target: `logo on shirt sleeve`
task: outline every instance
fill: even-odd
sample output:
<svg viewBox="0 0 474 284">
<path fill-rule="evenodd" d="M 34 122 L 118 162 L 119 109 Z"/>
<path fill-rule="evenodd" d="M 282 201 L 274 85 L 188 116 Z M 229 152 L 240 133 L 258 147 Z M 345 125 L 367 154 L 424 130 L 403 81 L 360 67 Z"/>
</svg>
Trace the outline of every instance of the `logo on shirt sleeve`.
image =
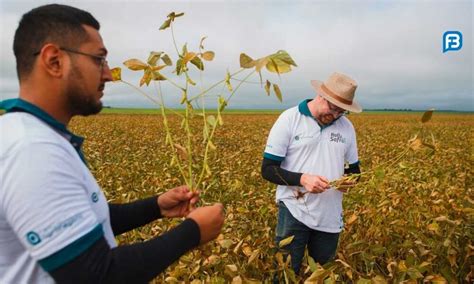
<svg viewBox="0 0 474 284">
<path fill-rule="evenodd" d="M 95 191 L 93 194 L 92 192 L 91 198 L 94 203 L 96 203 L 97 202 L 99 198 L 97 193 Z"/>
<path fill-rule="evenodd" d="M 36 245 L 41 242 L 41 239 L 39 235 L 35 232 L 33 231 L 31 231 L 26 234 L 27 241 L 32 245 Z"/>
</svg>

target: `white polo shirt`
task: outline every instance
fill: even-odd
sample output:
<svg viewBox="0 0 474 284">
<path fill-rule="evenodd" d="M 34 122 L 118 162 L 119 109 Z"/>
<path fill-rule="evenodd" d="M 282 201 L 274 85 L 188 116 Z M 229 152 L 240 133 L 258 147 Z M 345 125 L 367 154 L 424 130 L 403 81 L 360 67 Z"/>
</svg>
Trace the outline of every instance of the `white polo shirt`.
<svg viewBox="0 0 474 284">
<path fill-rule="evenodd" d="M 54 283 L 47 271 L 51 271 L 70 261 L 87 249 L 101 237 L 105 236 L 110 246 L 115 248 L 116 244 L 110 223 L 109 210 L 105 197 L 73 144 L 79 149 L 83 139 L 69 132 L 65 127 L 40 109 L 22 100 L 14 100 L 7 108 L 21 110 L 0 116 L 0 171 L 1 175 L 0 194 L 0 283 Z"/>
<path fill-rule="evenodd" d="M 265 158 L 281 161 L 281 168 L 289 171 L 324 176 L 330 181 L 339 179 L 344 173 L 344 166 L 346 161 L 350 164 L 358 163 L 356 136 L 352 123 L 346 117 L 342 116 L 330 125 L 322 128 L 312 116 L 307 105 L 310 100 L 304 100 L 299 106 L 288 109 L 281 114 L 273 126 L 270 132 L 264 154 Z M 340 232 L 343 227 L 342 203 L 343 193 L 334 188 L 329 189 L 322 193 L 315 194 L 309 193 L 297 199 L 294 191 L 306 192 L 305 187 L 277 185 L 276 201 L 283 201 L 292 215 L 298 220 L 310 228 L 320 231 L 334 233 Z"/>
</svg>

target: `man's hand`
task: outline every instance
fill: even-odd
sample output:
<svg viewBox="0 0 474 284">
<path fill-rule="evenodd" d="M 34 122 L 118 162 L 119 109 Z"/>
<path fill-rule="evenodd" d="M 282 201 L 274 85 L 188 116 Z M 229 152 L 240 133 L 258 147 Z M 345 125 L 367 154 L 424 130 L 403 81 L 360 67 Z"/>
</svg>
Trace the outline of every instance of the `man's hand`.
<svg viewBox="0 0 474 284">
<path fill-rule="evenodd" d="M 313 175 L 307 174 L 303 174 L 300 179 L 300 182 L 303 187 L 309 192 L 314 193 L 321 193 L 323 192 L 330 187 L 329 185 L 329 181 L 323 176 Z"/>
<path fill-rule="evenodd" d="M 162 216 L 167 217 L 185 217 L 193 210 L 195 205 L 199 199 L 199 192 L 191 192 L 187 186 L 181 186 L 172 189 L 158 196 L 157 201 Z"/>
<path fill-rule="evenodd" d="M 187 217 L 192 219 L 198 224 L 200 231 L 201 238 L 200 240 L 200 244 L 206 243 L 216 238 L 219 234 L 221 230 L 224 221 L 224 217 L 223 204 L 217 203 L 211 206 L 200 207 L 191 212 Z"/>
</svg>

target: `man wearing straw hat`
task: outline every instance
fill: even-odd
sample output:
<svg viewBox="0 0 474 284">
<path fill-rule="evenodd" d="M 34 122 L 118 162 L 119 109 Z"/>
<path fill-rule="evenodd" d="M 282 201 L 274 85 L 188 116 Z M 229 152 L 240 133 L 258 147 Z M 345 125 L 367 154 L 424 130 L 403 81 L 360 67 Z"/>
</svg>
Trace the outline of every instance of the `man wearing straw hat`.
<svg viewBox="0 0 474 284">
<path fill-rule="evenodd" d="M 354 182 L 347 181 L 337 188 L 330 186 L 330 182 L 339 179 L 344 175 L 360 173 L 356 137 L 353 125 L 345 115 L 348 111 L 358 113 L 363 110 L 354 100 L 357 83 L 348 76 L 334 72 L 325 83 L 314 80 L 310 82 L 316 93 L 315 99 L 305 100 L 298 105 L 283 112 L 272 127 L 268 139 L 262 164 L 262 176 L 267 180 L 278 185 L 276 195 L 276 200 L 279 209 L 276 233 L 276 245 L 286 238 L 294 236 L 293 240 L 281 249 L 290 254 L 293 271 L 299 272 L 306 246 L 309 254 L 316 262 L 323 264 L 334 258 L 339 236 L 343 226 L 342 203 L 343 193 L 349 188 L 354 186 Z"/>
</svg>

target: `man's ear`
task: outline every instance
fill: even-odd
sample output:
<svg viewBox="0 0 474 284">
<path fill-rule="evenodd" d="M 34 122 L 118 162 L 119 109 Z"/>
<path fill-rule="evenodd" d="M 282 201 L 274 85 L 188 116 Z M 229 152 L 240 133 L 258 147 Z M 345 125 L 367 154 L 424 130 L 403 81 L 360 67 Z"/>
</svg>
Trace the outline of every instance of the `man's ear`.
<svg viewBox="0 0 474 284">
<path fill-rule="evenodd" d="M 55 78 L 60 78 L 63 76 L 66 57 L 65 57 L 63 52 L 57 46 L 53 44 L 45 44 L 41 50 L 39 56 L 39 60 L 38 65 L 42 68 L 44 72 Z"/>
</svg>

